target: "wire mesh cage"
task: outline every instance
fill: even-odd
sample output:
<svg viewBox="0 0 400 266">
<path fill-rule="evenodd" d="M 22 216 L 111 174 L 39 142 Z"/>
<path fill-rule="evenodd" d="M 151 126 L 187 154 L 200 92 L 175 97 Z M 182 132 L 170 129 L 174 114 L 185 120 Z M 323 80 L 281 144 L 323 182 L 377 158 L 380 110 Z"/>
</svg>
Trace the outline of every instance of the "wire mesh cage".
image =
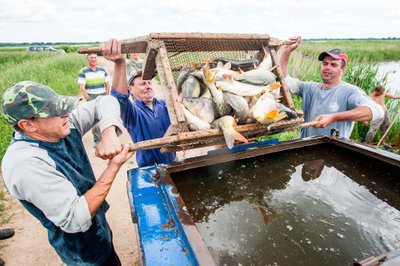
<svg viewBox="0 0 400 266">
<path fill-rule="evenodd" d="M 271 58 L 273 67 L 271 71 L 276 75 L 276 79 L 281 85 L 280 92 L 283 104 L 287 107 L 294 109 L 292 100 L 285 83 L 282 72 L 278 64 L 277 49 L 284 43 L 276 39 L 271 39 L 269 35 L 251 34 L 188 33 L 152 33 L 147 36 L 121 41 L 123 53 L 146 53 L 143 69 L 143 79 L 148 79 L 158 74 L 166 99 L 171 125 L 163 138 L 136 143 L 134 149 L 149 149 L 159 147 L 163 147 L 162 151 L 175 151 L 213 145 L 224 142 L 223 133 L 218 129 L 213 129 L 190 132 L 187 122 L 184 115 L 177 85 L 177 79 L 182 68 L 189 65 L 196 70 L 201 70 L 207 63 L 210 68 L 214 68 L 220 63 L 224 64 L 229 63 L 232 71 L 246 71 L 256 68 L 262 61 L 266 52 Z M 268 126 L 255 123 L 240 125 L 236 130 L 247 137 L 255 137 L 285 131 L 293 130 L 304 121 L 300 118 L 276 122 Z M 94 52 L 99 52 L 99 48 L 87 48 L 81 53 Z"/>
</svg>

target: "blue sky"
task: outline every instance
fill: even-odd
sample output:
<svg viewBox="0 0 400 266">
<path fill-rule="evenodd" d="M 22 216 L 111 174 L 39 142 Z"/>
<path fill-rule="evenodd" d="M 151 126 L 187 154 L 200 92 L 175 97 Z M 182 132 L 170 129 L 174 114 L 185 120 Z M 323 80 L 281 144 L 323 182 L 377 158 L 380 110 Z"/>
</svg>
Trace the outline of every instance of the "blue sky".
<svg viewBox="0 0 400 266">
<path fill-rule="evenodd" d="M 130 0 L 98 1 L 70 0 L 63 1 L 55 0 L 0 0 L 0 42 L 32 42 L 36 41 L 61 42 L 105 41 L 111 37 L 123 39 L 146 35 L 152 32 L 188 32 L 243 33 L 267 34 L 280 39 L 284 39 L 299 35 L 305 38 L 361 38 L 400 37 L 400 1 L 396 0 L 365 1 L 357 0 L 316 1 L 312 0 L 204 0 L 200 1 L 182 0 L 148 0 L 144 1 Z"/>
</svg>

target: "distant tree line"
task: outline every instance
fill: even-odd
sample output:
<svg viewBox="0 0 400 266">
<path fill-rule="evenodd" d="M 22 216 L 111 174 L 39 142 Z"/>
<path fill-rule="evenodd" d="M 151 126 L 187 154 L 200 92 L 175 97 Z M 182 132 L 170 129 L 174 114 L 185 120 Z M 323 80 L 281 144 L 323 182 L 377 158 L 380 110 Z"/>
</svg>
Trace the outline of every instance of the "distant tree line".
<svg viewBox="0 0 400 266">
<path fill-rule="evenodd" d="M 6 42 L 4 43 L 0 43 L 0 47 L 10 47 L 23 46 L 42 45 L 58 46 L 65 45 L 72 45 L 70 46 L 79 45 L 89 45 L 93 46 L 98 45 L 101 43 L 99 42 L 57 42 L 24 42 L 20 43 L 10 42 Z"/>
<path fill-rule="evenodd" d="M 386 37 L 384 38 L 314 38 L 304 39 L 302 40 L 309 41 L 338 41 L 355 40 L 400 40 L 400 37 Z"/>
</svg>

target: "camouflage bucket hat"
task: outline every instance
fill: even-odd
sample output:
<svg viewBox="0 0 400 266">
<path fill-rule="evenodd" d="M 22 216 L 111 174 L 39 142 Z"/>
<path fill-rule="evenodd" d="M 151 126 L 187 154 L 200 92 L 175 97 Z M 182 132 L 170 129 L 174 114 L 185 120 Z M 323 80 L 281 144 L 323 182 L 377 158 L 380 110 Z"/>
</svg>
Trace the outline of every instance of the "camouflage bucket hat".
<svg viewBox="0 0 400 266">
<path fill-rule="evenodd" d="M 18 121 L 22 119 L 39 118 L 45 118 L 61 116 L 69 114 L 76 106 L 78 102 L 78 97 L 72 97 L 59 95 L 50 88 L 42 84 L 31 81 L 22 81 L 12 86 L 5 91 L 1 102 L 3 117 L 9 124 L 13 126 L 17 125 Z"/>
</svg>

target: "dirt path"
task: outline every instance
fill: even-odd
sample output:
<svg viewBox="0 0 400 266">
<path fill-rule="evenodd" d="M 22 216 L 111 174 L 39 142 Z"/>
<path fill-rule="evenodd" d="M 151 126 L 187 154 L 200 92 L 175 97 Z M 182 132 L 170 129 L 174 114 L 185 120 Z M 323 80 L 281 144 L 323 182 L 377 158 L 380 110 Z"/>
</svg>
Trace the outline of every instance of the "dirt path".
<svg viewBox="0 0 400 266">
<path fill-rule="evenodd" d="M 39 222 L 23 208 L 19 201 L 11 197 L 6 191 L 1 177 L 0 187 L 5 193 L 5 211 L 1 219 L 1 228 L 15 228 L 15 235 L 11 238 L 0 241 L 0 257 L 6 261 L 6 265 L 25 266 L 36 265 L 34 266 L 49 265 L 63 265 L 58 256 L 50 245 L 47 238 L 47 232 Z M 113 232 L 114 242 L 115 248 L 120 258 L 123 265 L 139 265 L 139 254 L 137 234 L 137 229 L 136 225 L 132 223 L 127 195 L 126 185 L 127 177 L 127 170 L 133 168 L 137 167 L 134 156 L 132 159 L 122 166 L 106 199 L 110 205 L 110 209 L 107 213 L 107 218 Z M 98 178 L 106 166 L 106 162 L 94 156 L 92 132 L 88 132 L 83 138 L 84 144 L 96 176 Z M 206 154 L 208 149 L 199 149 L 199 150 L 182 153 L 178 153 L 178 158 L 180 159 Z M 104 66 L 112 76 L 112 64 L 102 58 L 99 58 L 99 65 Z M 164 97 L 158 88 L 160 84 L 154 83 L 156 97 Z M 125 142 L 130 142 L 130 137 L 126 131 L 120 138 Z"/>
</svg>

